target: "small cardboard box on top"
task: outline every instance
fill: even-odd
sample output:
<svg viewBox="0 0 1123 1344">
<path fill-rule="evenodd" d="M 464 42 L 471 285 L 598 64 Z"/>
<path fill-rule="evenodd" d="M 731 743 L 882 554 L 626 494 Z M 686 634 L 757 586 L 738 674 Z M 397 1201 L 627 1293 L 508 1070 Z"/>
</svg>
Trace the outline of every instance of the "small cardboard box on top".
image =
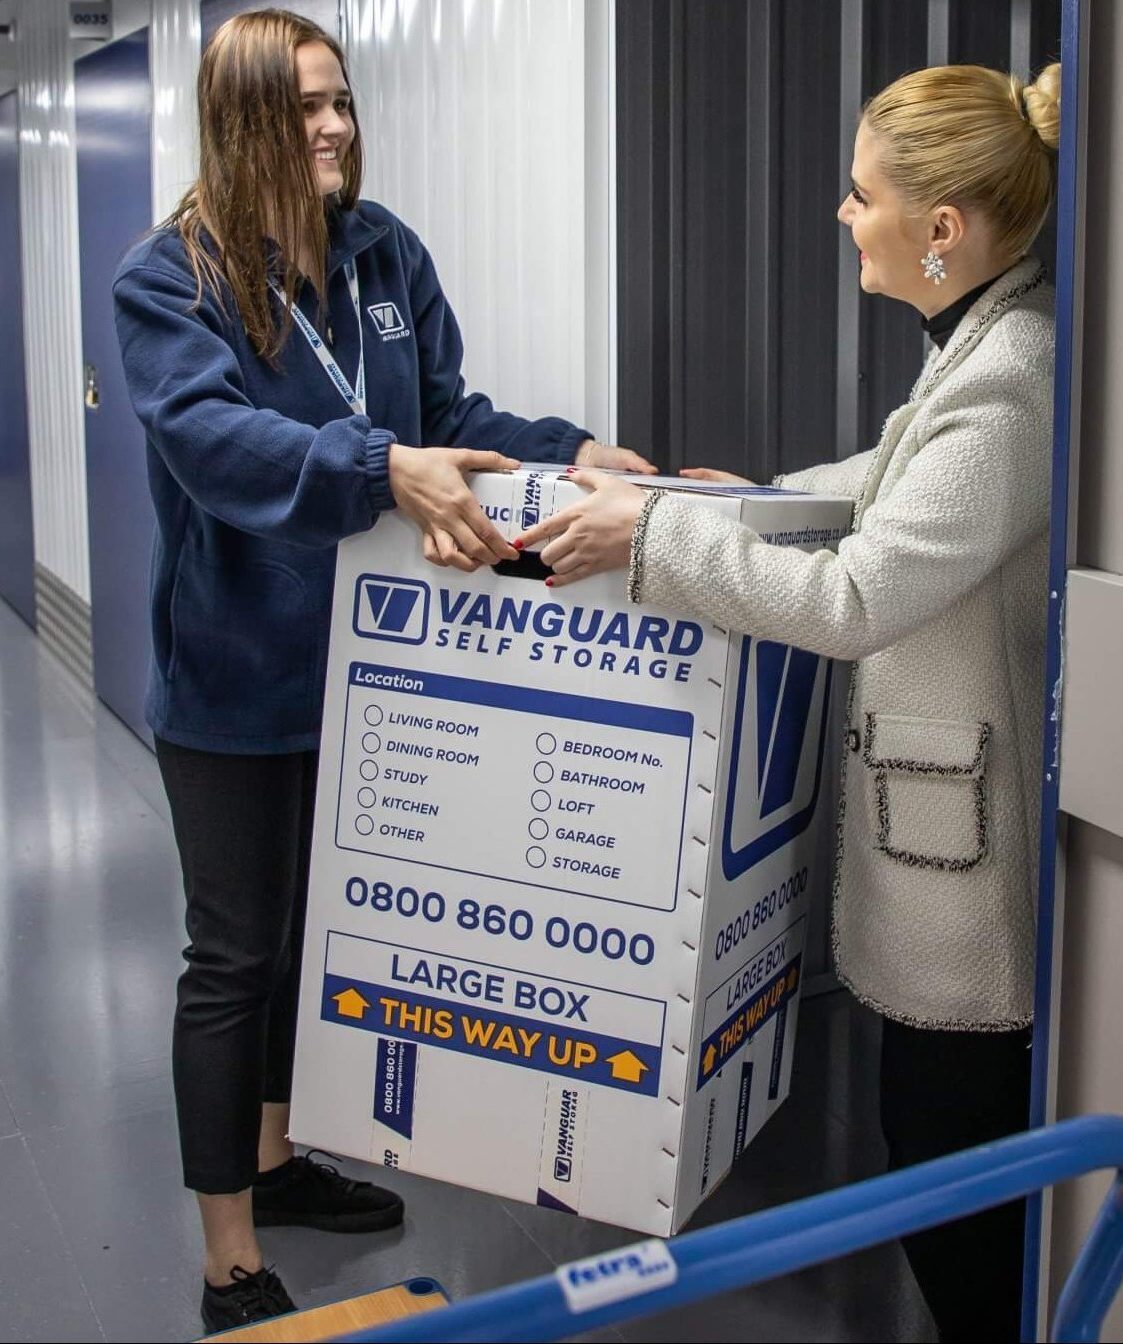
<svg viewBox="0 0 1123 1344">
<path fill-rule="evenodd" d="M 469 575 L 425 563 L 414 527 L 392 514 L 339 547 L 312 860 L 291 1126 L 298 1142 L 662 1236 L 678 1230 L 788 1093 L 810 897 L 828 878 L 814 866 L 832 671 L 829 660 L 669 611 L 627 604 L 619 572 L 551 591 L 536 555 Z M 772 542 L 814 549 L 836 545 L 850 527 L 851 501 L 752 487 L 696 487 L 697 504 L 743 520 Z M 474 476 L 472 490 L 508 538 L 579 499 L 580 489 L 555 467 Z M 682 480 L 637 482 L 690 489 Z"/>
</svg>

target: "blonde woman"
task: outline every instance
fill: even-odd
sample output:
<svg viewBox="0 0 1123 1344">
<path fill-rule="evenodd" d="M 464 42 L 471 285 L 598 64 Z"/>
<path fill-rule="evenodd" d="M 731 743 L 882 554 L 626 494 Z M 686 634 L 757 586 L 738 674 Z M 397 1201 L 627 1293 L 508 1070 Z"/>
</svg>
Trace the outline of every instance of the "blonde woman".
<svg viewBox="0 0 1123 1344">
<path fill-rule="evenodd" d="M 837 211 L 858 249 L 861 287 L 913 305 L 935 345 L 908 402 L 890 415 L 874 450 L 780 479 L 787 487 L 853 496 L 854 532 L 834 553 L 781 549 L 682 494 L 652 492 L 595 472 L 573 472 L 590 493 L 581 503 L 521 536 L 516 546 L 540 546 L 556 589 L 601 571 L 628 567 L 627 596 L 711 619 L 725 626 L 855 663 L 849 698 L 833 921 L 835 962 L 842 982 L 883 1017 L 881 1118 L 893 1168 L 1023 1129 L 1027 1121 L 1045 630 L 1053 362 L 1053 299 L 1039 263 L 1025 256 L 1052 201 L 1059 126 L 1060 67 L 1053 65 L 1031 85 L 980 66 L 942 67 L 909 74 L 881 92 L 865 107 L 854 145 L 853 188 Z M 906 1250 L 943 1339 L 1017 1339 L 1023 1219 L 1020 1203 L 906 1240 Z"/>
</svg>

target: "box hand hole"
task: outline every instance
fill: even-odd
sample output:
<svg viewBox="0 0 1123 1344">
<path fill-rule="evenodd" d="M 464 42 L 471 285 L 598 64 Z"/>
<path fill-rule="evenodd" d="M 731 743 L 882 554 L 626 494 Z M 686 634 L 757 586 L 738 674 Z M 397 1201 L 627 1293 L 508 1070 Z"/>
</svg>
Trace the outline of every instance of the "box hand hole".
<svg viewBox="0 0 1123 1344">
<path fill-rule="evenodd" d="M 553 570 L 542 561 L 539 552 L 523 551 L 516 559 L 498 561 L 493 567 L 495 573 L 500 576 L 539 581 L 540 582 L 553 574 Z"/>
</svg>

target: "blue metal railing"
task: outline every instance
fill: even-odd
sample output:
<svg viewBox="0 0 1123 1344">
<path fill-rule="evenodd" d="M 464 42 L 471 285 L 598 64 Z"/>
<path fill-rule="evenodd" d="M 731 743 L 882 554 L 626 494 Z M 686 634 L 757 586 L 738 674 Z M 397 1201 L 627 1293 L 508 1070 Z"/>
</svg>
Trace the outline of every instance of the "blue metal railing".
<svg viewBox="0 0 1123 1344">
<path fill-rule="evenodd" d="M 1115 1168 L 1114 1182 L 1061 1293 L 1051 1338 L 1058 1341 L 1096 1341 L 1123 1275 L 1123 1118 L 1095 1116 L 1066 1121 L 786 1205 L 669 1239 L 665 1244 L 674 1275 L 653 1276 L 651 1288 L 633 1282 L 634 1293 L 576 1312 L 570 1306 L 561 1282 L 568 1268 L 367 1332 L 346 1336 L 357 1344 L 396 1341 L 551 1341 L 691 1303 L 713 1295 L 779 1276 L 1015 1199 L 1072 1177 L 1105 1168 Z M 606 1265 L 627 1255 L 625 1248 L 577 1264 Z"/>
</svg>

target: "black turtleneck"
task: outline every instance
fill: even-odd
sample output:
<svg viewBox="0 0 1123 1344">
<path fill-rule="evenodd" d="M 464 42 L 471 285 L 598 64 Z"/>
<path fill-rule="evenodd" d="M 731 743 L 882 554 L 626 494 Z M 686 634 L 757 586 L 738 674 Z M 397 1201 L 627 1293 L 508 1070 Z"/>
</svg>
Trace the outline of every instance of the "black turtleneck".
<svg viewBox="0 0 1123 1344">
<path fill-rule="evenodd" d="M 969 309 L 984 292 L 994 284 L 998 276 L 995 276 L 971 290 L 955 302 L 927 319 L 922 319 L 922 328 L 937 347 L 942 351 L 946 346 L 956 327 Z"/>
</svg>

